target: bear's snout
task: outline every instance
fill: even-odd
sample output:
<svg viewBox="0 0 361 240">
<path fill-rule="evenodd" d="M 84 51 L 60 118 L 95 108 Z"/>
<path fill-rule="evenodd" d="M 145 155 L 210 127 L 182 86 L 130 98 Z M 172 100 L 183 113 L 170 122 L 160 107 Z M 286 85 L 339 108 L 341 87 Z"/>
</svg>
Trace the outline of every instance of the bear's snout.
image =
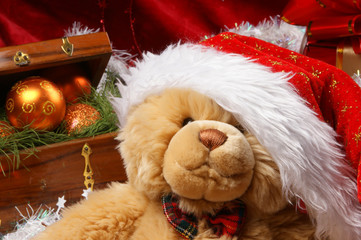
<svg viewBox="0 0 361 240">
<path fill-rule="evenodd" d="M 165 179 L 170 186 L 173 192 L 180 196 L 192 199 L 204 199 L 215 202 L 222 201 L 229 201 L 242 195 L 249 185 L 253 175 L 253 170 L 255 162 L 252 149 L 247 141 L 245 136 L 235 127 L 227 123 L 209 120 L 199 120 L 188 124 L 181 129 L 174 135 L 169 144 L 164 157 L 163 174 Z"/>
</svg>

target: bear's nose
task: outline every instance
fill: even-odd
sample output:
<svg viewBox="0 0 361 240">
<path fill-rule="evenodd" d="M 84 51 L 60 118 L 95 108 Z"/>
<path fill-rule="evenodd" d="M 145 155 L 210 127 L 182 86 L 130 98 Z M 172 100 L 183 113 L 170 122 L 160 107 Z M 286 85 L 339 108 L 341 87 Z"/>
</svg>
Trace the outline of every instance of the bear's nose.
<svg viewBox="0 0 361 240">
<path fill-rule="evenodd" d="M 216 129 L 204 129 L 199 132 L 199 139 L 202 143 L 205 146 L 211 151 L 222 145 L 227 139 L 228 138 L 226 134 Z"/>
</svg>

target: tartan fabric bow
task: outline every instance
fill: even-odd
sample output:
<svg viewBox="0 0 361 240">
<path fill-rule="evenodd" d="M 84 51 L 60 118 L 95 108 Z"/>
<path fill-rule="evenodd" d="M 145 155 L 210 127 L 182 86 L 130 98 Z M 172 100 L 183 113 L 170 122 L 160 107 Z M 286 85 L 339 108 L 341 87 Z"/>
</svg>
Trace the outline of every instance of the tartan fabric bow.
<svg viewBox="0 0 361 240">
<path fill-rule="evenodd" d="M 236 200 L 229 204 L 220 210 L 213 216 L 209 215 L 202 216 L 208 221 L 208 223 L 213 230 L 216 235 L 220 236 L 224 235 L 233 236 L 237 235 L 240 231 L 243 224 L 245 220 L 245 216 L 246 208 L 244 203 L 240 200 Z M 165 215 L 168 221 L 177 232 L 180 233 L 183 238 L 191 240 L 195 238 L 198 232 L 197 223 L 197 218 L 192 214 L 187 213 L 183 212 L 178 206 L 178 199 L 174 195 L 170 194 L 162 197 L 162 201 L 163 209 Z"/>
</svg>

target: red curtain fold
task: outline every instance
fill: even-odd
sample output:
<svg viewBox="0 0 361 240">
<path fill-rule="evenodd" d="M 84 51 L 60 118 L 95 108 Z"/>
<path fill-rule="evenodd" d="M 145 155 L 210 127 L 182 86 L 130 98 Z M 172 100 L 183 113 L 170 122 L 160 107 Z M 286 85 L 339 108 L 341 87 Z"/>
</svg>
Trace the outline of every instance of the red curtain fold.
<svg viewBox="0 0 361 240">
<path fill-rule="evenodd" d="M 84 25 L 96 29 L 102 29 L 102 20 L 113 44 L 114 48 L 126 50 L 134 54 L 147 50 L 159 51 L 169 44 L 184 40 L 197 41 L 205 35 L 218 34 L 225 26 L 233 27 L 235 23 L 246 21 L 256 24 L 266 18 L 280 14 L 289 0 L 279 0 L 275 2 L 264 0 L 249 1 L 245 0 L 153 0 L 80 0 L 76 1 L 70 0 L 57 1 L 43 0 L 0 0 L 0 47 L 50 39 L 62 37 L 65 29 L 70 28 L 74 21 L 78 21 Z"/>
</svg>

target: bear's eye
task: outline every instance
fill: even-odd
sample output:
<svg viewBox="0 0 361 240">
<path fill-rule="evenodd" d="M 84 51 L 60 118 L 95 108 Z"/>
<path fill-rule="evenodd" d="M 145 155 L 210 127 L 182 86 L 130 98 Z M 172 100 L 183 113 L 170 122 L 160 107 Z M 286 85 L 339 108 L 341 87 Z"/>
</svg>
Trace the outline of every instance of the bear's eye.
<svg viewBox="0 0 361 240">
<path fill-rule="evenodd" d="M 183 121 L 182 126 L 185 126 L 189 123 L 194 121 L 192 118 L 188 117 L 189 118 L 185 118 Z"/>
<path fill-rule="evenodd" d="M 245 130 L 242 125 L 239 124 L 235 126 L 238 130 L 244 134 L 245 132 Z"/>
</svg>

